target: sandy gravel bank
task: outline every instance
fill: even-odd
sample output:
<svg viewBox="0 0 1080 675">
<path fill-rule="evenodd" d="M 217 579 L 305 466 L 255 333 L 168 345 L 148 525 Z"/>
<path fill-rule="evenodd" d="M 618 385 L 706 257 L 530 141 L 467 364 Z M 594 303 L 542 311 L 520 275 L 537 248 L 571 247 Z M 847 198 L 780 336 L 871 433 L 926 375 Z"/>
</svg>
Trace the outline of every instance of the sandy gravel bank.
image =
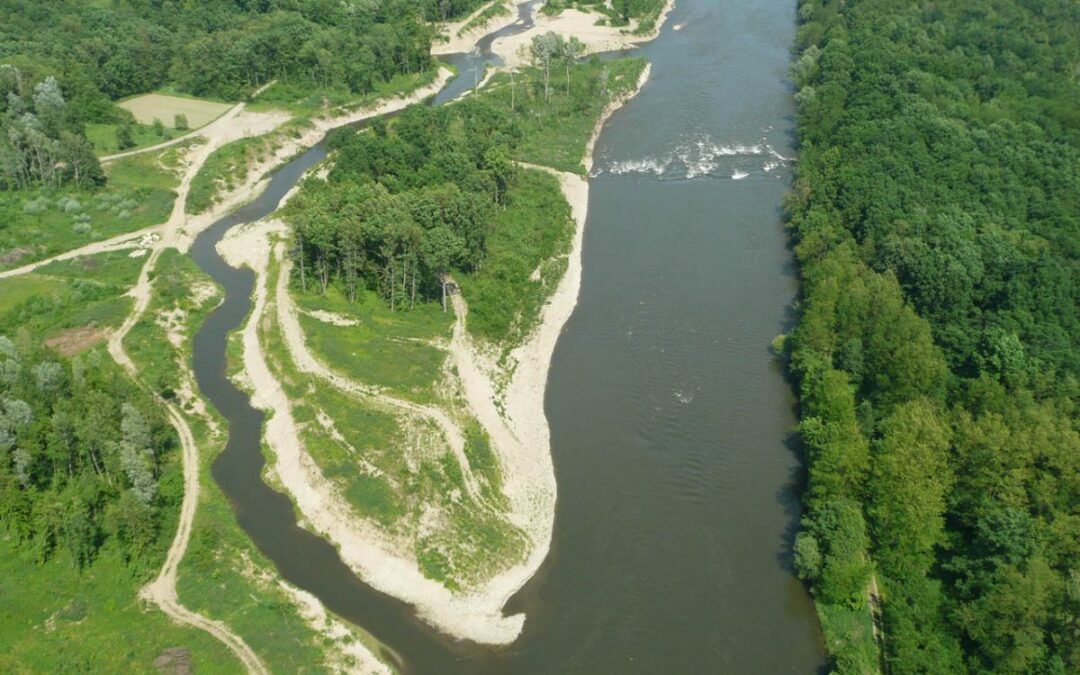
<svg viewBox="0 0 1080 675">
<path fill-rule="evenodd" d="M 502 58 L 506 67 L 518 67 L 530 63 L 529 46 L 533 37 L 552 31 L 567 37 L 575 36 L 585 44 L 585 54 L 615 51 L 631 48 L 654 39 L 658 34 L 674 5 L 674 0 L 669 0 L 656 20 L 653 31 L 640 35 L 632 35 L 637 26 L 632 21 L 629 27 L 616 27 L 595 25 L 602 16 L 570 8 L 553 17 L 538 12 L 534 17 L 535 25 L 527 31 L 495 40 L 492 45 L 492 51 Z"/>
<path fill-rule="evenodd" d="M 518 21 L 519 11 L 519 6 L 530 0 L 511 0 L 508 7 L 509 13 L 494 17 L 482 25 L 476 26 L 459 36 L 459 32 L 475 18 L 484 12 L 492 3 L 485 4 L 467 17 L 461 20 L 444 24 L 439 33 L 448 39 L 444 42 L 434 42 L 431 51 L 432 55 L 441 55 L 470 52 L 474 49 L 479 38 L 501 29 Z"/>
</svg>

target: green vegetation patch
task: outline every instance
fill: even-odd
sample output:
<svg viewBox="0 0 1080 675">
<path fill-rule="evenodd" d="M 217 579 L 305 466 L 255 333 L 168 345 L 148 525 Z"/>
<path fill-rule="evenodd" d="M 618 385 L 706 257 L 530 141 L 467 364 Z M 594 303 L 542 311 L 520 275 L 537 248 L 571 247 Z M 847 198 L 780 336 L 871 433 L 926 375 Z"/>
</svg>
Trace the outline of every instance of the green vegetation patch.
<svg viewBox="0 0 1080 675">
<path fill-rule="evenodd" d="M 67 355 L 73 355 L 104 339 L 106 330 L 120 325 L 130 309 L 132 300 L 124 295 L 135 282 L 145 258 L 133 259 L 125 251 L 80 258 L 48 265 L 33 273 L 0 280 L 0 334 L 14 335 L 21 332 L 41 339 L 47 345 Z"/>
<path fill-rule="evenodd" d="M 562 194 L 557 178 L 541 171 L 520 170 L 517 185 L 511 190 L 507 208 L 497 212 L 487 243 L 487 258 L 484 265 L 474 272 L 455 276 L 469 305 L 467 327 L 472 336 L 499 345 L 506 351 L 523 342 L 535 327 L 543 305 L 564 274 L 574 228 L 569 206 Z"/>
<path fill-rule="evenodd" d="M 205 212 L 215 205 L 223 196 L 237 187 L 246 180 L 253 165 L 266 160 L 279 148 L 283 140 L 279 134 L 272 133 L 267 135 L 241 139 L 227 144 L 215 150 L 208 158 L 192 181 L 185 207 L 188 214 L 197 214 Z"/>
<path fill-rule="evenodd" d="M 635 90 L 646 61 L 637 57 L 605 61 L 591 57 L 569 69 L 569 96 L 565 69 L 558 63 L 551 65 L 550 90 L 545 101 L 543 69 L 526 67 L 516 74 L 512 83 L 508 73 L 497 73 L 481 91 L 480 95 L 506 113 L 512 113 L 521 134 L 515 154 L 516 159 L 573 173 L 584 174 L 583 157 L 600 113 L 611 99 Z"/>
<path fill-rule="evenodd" d="M 511 11 L 507 0 L 496 0 L 492 2 L 481 12 L 458 30 L 457 36 L 461 37 L 472 31 L 480 29 L 497 17 L 509 15 Z"/>
<path fill-rule="evenodd" d="M 88 190 L 75 187 L 57 188 L 42 188 L 24 191 L 0 191 L 0 270 L 14 268 L 107 238 L 165 222 L 169 216 L 176 196 L 173 190 L 178 183 L 176 175 L 161 162 L 174 162 L 176 149 L 169 149 L 160 153 L 124 159 L 107 166 L 109 181 L 106 187 L 99 190 Z"/>
<path fill-rule="evenodd" d="M 106 123 L 89 123 L 85 126 L 86 136 L 97 154 L 102 156 L 115 154 L 127 150 L 134 150 L 159 144 L 167 141 L 186 132 L 178 132 L 163 126 L 158 128 L 151 124 L 133 124 L 129 122 L 110 122 Z M 126 126 L 126 130 L 121 129 Z"/>
<path fill-rule="evenodd" d="M 453 313 L 443 313 L 438 303 L 424 302 L 409 312 L 392 312 L 374 292 L 364 291 L 354 303 L 349 303 L 338 289 L 330 289 L 325 297 L 313 291 L 304 294 L 299 288 L 293 288 L 292 293 L 300 310 L 306 312 L 329 311 L 356 325 L 337 325 L 306 314 L 299 317 L 308 345 L 321 360 L 355 381 L 386 388 L 395 394 L 420 402 L 430 402 L 433 398 L 432 388 L 442 378 L 442 367 L 448 355 L 432 342 L 449 340 Z"/>
<path fill-rule="evenodd" d="M 183 658 L 196 672 L 235 673 L 241 665 L 223 645 L 204 631 L 177 624 L 157 610 L 148 608 L 137 596 L 138 581 L 116 551 L 105 551 L 90 567 L 80 571 L 66 553 L 43 565 L 30 552 L 15 546 L 10 535 L 0 533 L 0 594 L 3 598 L 3 607 L 0 611 L 0 670 L 7 672 L 154 672 L 156 660 L 168 649 L 184 650 Z"/>
</svg>

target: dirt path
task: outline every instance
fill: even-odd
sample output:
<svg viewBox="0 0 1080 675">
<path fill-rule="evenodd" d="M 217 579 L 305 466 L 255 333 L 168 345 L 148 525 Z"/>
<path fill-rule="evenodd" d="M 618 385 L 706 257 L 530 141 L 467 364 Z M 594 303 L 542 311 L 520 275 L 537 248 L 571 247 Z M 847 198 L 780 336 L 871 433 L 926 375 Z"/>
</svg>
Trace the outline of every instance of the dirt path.
<svg viewBox="0 0 1080 675">
<path fill-rule="evenodd" d="M 185 608 L 179 602 L 176 589 L 178 566 L 186 551 L 190 538 L 198 502 L 199 487 L 199 451 L 189 426 L 176 406 L 157 397 L 181 439 L 184 481 L 184 491 L 176 533 L 168 550 L 165 562 L 156 579 L 140 591 L 141 597 L 158 605 L 160 609 L 173 619 L 207 632 L 223 643 L 241 661 L 248 672 L 261 674 L 269 672 L 248 644 L 220 621 L 213 620 Z M 127 294 L 134 298 L 134 307 L 121 326 L 109 336 L 108 349 L 114 360 L 124 368 L 132 379 L 142 383 L 138 370 L 124 349 L 123 340 L 145 312 L 152 298 L 152 275 L 162 251 L 176 244 L 178 233 L 185 223 L 185 205 L 192 181 L 211 153 L 230 138 L 236 130 L 231 127 L 240 111 L 238 107 L 219 119 L 222 123 L 209 138 L 209 142 L 200 146 L 190 155 L 169 219 L 157 228 L 162 236 L 156 241 L 135 285 Z"/>
<path fill-rule="evenodd" d="M 46 265 L 56 262 L 123 249 L 134 248 L 137 240 L 147 235 L 156 233 L 163 229 L 163 223 L 132 232 L 123 234 L 94 243 L 16 268 L 0 272 L 0 279 L 18 276 L 30 273 Z"/>
<path fill-rule="evenodd" d="M 364 398 L 408 414 L 429 420 L 441 429 L 460 466 L 469 496 L 482 503 L 480 486 L 472 471 L 465 453 L 465 437 L 459 425 L 444 411 L 435 406 L 423 405 L 386 394 L 378 388 L 353 381 L 336 372 L 321 362 L 310 352 L 298 319 L 297 309 L 288 292 L 289 264 L 287 260 L 282 260 L 282 267 L 273 297 L 277 307 L 277 318 L 291 356 L 300 371 L 320 378 L 343 392 Z"/>
<path fill-rule="evenodd" d="M 216 120 L 198 129 L 181 136 L 154 145 L 99 157 L 99 163 L 104 164 L 114 161 L 138 155 L 162 150 L 175 145 L 200 137 L 211 127 L 226 116 L 238 114 L 246 104 L 240 103 L 231 108 Z"/>
</svg>

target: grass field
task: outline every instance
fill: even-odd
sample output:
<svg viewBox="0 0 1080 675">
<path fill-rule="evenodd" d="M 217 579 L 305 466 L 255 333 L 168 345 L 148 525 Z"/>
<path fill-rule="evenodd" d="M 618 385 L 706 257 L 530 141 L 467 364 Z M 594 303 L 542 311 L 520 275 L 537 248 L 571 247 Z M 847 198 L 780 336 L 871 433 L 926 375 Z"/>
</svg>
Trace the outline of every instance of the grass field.
<svg viewBox="0 0 1080 675">
<path fill-rule="evenodd" d="M 31 191 L 0 191 L 0 270 L 13 268 L 114 236 L 162 223 L 168 218 L 176 196 L 174 190 L 180 181 L 170 168 L 176 164 L 178 149 L 174 147 L 160 152 L 132 157 L 109 164 L 106 168 L 109 180 L 105 187 L 96 191 L 43 188 Z"/>
<path fill-rule="evenodd" d="M 117 135 L 120 124 L 90 123 L 85 126 L 87 138 L 91 143 L 96 153 L 100 156 L 114 154 L 120 152 Z M 126 150 L 132 150 L 152 146 L 170 140 L 175 137 L 185 134 L 187 131 L 177 131 L 167 126 L 162 129 L 162 133 L 158 134 L 151 125 L 143 124 L 134 124 L 132 128 L 132 138 L 134 145 Z"/>
<path fill-rule="evenodd" d="M 70 356 L 102 342 L 108 329 L 120 325 L 130 308 L 132 300 L 123 294 L 135 281 L 145 258 L 132 259 L 126 252 L 116 252 L 51 264 L 31 274 L 0 280 L 0 334 L 12 335 L 24 331 Z"/>
<path fill-rule="evenodd" d="M 167 127 L 173 128 L 175 116 L 180 113 L 186 116 L 191 129 L 196 129 L 212 121 L 231 108 L 233 104 L 154 93 L 149 93 L 122 101 L 117 104 L 131 113 L 140 124 L 152 124 L 155 119 L 159 119 Z"/>
<path fill-rule="evenodd" d="M 433 401 L 432 388 L 439 379 L 446 352 L 431 345 L 433 340 L 449 340 L 453 313 L 442 313 L 439 303 L 422 303 L 410 312 L 392 312 L 381 297 L 372 291 L 365 291 L 359 294 L 357 302 L 350 304 L 337 288 L 331 288 L 325 297 L 315 292 L 301 293 L 296 289 L 294 295 L 299 308 L 309 311 L 319 310 L 334 312 L 357 322 L 354 326 L 339 326 L 305 315 L 299 316 L 309 347 L 326 362 L 332 363 L 350 378 L 383 387 L 398 396 L 425 403 Z"/>
<path fill-rule="evenodd" d="M 15 548 L 13 539 L 0 530 L 0 639 L 0 673 L 73 673 L 77 672 L 150 673 L 157 671 L 154 662 L 166 648 L 185 648 L 192 670 L 201 673 L 235 673 L 241 670 L 240 664 L 222 645 L 205 632 L 176 624 L 156 609 L 147 608 L 137 599 L 138 579 L 134 578 L 118 553 L 106 548 L 91 566 L 79 571 L 64 550 L 46 564 L 37 563 L 28 547 Z"/>
</svg>

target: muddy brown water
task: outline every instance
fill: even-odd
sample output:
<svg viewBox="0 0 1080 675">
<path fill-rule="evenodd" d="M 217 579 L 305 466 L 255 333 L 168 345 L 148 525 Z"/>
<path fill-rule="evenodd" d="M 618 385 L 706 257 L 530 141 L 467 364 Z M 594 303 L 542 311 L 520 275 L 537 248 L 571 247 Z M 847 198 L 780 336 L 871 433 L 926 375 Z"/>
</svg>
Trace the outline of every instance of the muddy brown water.
<svg viewBox="0 0 1080 675">
<path fill-rule="evenodd" d="M 212 467 L 214 477 L 230 500 L 242 527 L 287 581 L 314 594 L 331 611 L 375 634 L 402 669 L 411 673 L 815 673 L 823 667 L 822 642 L 810 600 L 790 570 L 790 547 L 799 510 L 795 487 L 800 470 L 793 434 L 795 400 L 768 348 L 773 337 L 789 328 L 797 278 L 779 211 L 793 165 L 793 112 L 787 70 L 795 24 L 794 0 L 679 0 L 658 40 L 636 52 L 653 63 L 653 76 L 642 92 L 608 122 L 598 144 L 586 227 L 582 295 L 555 351 L 546 401 L 559 494 L 552 551 L 539 573 L 507 606 L 528 614 L 523 636 L 510 647 L 497 649 L 451 640 L 419 621 L 408 606 L 359 582 L 326 541 L 297 526 L 292 504 L 263 482 L 260 434 L 264 417 L 225 376 L 225 336 L 242 325 L 250 309 L 253 274 L 226 266 L 213 247 L 230 228 L 270 214 L 304 171 L 326 156 L 321 143 L 279 169 L 260 198 L 206 230 L 193 245 L 192 258 L 226 290 L 226 298 L 194 338 L 194 366 L 199 387 L 229 422 L 229 445 Z M 462 74 L 435 101 L 447 101 L 473 85 L 478 64 L 495 58 L 482 52 L 451 57 Z"/>
</svg>

